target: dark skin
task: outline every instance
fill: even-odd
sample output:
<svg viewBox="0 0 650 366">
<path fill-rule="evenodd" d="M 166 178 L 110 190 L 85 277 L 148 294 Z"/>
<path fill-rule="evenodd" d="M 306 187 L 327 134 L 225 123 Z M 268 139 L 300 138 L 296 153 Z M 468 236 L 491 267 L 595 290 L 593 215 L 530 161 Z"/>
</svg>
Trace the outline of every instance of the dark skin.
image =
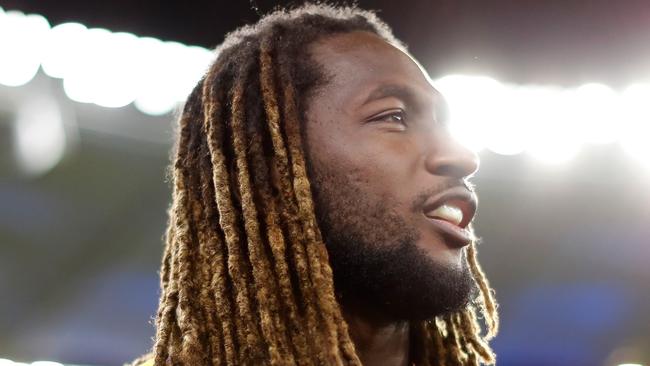
<svg viewBox="0 0 650 366">
<path fill-rule="evenodd" d="M 363 195 L 363 203 L 372 208 L 373 202 L 388 202 L 391 214 L 400 220 L 392 220 L 359 222 L 356 227 L 366 228 L 362 235 L 372 235 L 378 223 L 383 230 L 369 241 L 378 246 L 391 246 L 389 238 L 400 235 L 400 227 L 391 227 L 391 221 L 407 227 L 413 235 L 415 245 L 427 259 L 451 271 L 463 269 L 466 243 L 453 242 L 436 230 L 421 212 L 413 208 L 414 198 L 423 192 L 431 192 L 432 187 L 439 187 L 441 191 L 455 185 L 462 185 L 462 181 L 476 172 L 479 164 L 477 155 L 453 140 L 441 116 L 443 99 L 433 86 L 427 74 L 412 57 L 373 34 L 365 32 L 353 32 L 330 37 L 314 44 L 310 47 L 312 58 L 322 66 L 329 79 L 310 100 L 307 111 L 307 151 L 317 175 L 332 171 L 343 172 L 347 184 L 354 188 L 357 195 Z M 410 358 L 410 321 L 383 313 L 380 307 L 374 308 L 362 299 L 348 299 L 341 306 L 360 359 L 364 365 L 401 366 L 408 365 Z M 351 208 L 344 220 L 353 220 L 355 214 L 363 215 L 362 211 L 355 211 Z M 324 184 L 341 180 L 322 178 Z M 337 193 L 322 193 L 326 197 L 332 197 Z M 345 206 L 340 206 L 340 211 L 346 211 Z"/>
</svg>

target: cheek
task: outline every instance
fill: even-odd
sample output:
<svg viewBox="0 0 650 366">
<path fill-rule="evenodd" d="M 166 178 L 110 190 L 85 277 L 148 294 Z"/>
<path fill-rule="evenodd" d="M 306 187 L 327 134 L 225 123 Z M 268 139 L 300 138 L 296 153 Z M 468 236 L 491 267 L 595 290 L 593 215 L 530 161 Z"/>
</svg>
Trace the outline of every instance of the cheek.
<svg viewBox="0 0 650 366">
<path fill-rule="evenodd" d="M 369 160 L 355 161 L 355 167 L 349 167 L 345 173 L 346 184 L 355 189 L 355 191 L 364 196 L 363 200 L 368 206 L 373 208 L 391 212 L 391 214 L 396 215 L 410 225 L 412 223 L 410 210 L 411 204 L 414 198 L 412 192 L 409 191 L 406 180 L 402 174 L 394 169 L 389 168 L 379 160 L 375 159 L 367 159 Z"/>
<path fill-rule="evenodd" d="M 414 198 L 414 192 L 409 188 L 414 186 L 414 179 L 418 153 L 415 149 L 416 144 L 409 140 L 407 135 L 387 132 L 370 126 L 355 126 L 353 122 L 331 119 L 318 122 L 312 118 L 308 121 L 307 138 L 310 158 L 313 164 L 314 173 L 318 176 L 335 175 L 349 184 L 356 186 L 363 191 L 374 196 L 378 199 L 386 200 L 395 205 L 409 204 Z M 342 119 L 349 118 L 341 112 Z"/>
<path fill-rule="evenodd" d="M 355 162 L 366 178 L 368 184 L 373 185 L 382 196 L 397 204 L 407 204 L 415 198 L 413 189 L 414 183 L 413 164 L 409 152 L 398 144 L 391 145 L 384 143 L 377 143 L 372 146 L 362 151 L 358 152 Z"/>
<path fill-rule="evenodd" d="M 329 155 L 330 161 L 328 165 L 332 168 L 336 169 L 338 174 L 349 184 L 357 187 L 362 191 L 369 195 L 373 195 L 379 199 L 387 199 L 394 202 L 398 192 L 404 190 L 404 181 L 402 173 L 397 170 L 392 164 L 387 164 L 385 160 L 385 155 L 381 154 L 372 154 L 365 150 L 356 149 L 353 151 L 338 151 L 337 153 Z"/>
</svg>

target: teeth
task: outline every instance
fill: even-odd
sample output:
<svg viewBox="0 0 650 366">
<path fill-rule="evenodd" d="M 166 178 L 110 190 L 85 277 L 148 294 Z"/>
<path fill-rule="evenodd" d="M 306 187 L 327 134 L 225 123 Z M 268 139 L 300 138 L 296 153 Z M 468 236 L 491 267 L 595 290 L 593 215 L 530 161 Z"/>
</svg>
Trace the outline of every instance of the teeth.
<svg viewBox="0 0 650 366">
<path fill-rule="evenodd" d="M 463 217 L 463 213 L 459 208 L 445 204 L 441 206 L 430 212 L 426 213 L 426 216 L 433 218 L 442 219 L 458 225 L 462 222 Z"/>
</svg>

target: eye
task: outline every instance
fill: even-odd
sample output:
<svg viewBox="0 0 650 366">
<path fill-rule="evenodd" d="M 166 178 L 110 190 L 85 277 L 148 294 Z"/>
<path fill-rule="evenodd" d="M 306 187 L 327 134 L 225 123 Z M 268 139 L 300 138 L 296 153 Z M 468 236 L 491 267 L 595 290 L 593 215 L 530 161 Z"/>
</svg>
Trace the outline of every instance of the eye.
<svg viewBox="0 0 650 366">
<path fill-rule="evenodd" d="M 387 111 L 373 117 L 371 117 L 369 121 L 374 122 L 385 122 L 396 123 L 406 125 L 405 120 L 406 114 L 404 110 L 400 109 L 395 109 L 393 110 Z"/>
</svg>

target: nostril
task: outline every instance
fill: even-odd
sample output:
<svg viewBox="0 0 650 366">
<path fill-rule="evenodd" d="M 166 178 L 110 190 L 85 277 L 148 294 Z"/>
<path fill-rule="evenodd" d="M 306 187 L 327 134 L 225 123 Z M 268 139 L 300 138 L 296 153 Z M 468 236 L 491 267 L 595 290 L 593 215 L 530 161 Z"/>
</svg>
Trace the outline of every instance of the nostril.
<svg viewBox="0 0 650 366">
<path fill-rule="evenodd" d="M 468 169 L 462 167 L 456 164 L 440 164 L 435 171 L 436 175 L 453 177 L 456 178 L 462 178 L 467 176 L 472 173 L 468 173 Z"/>
</svg>

